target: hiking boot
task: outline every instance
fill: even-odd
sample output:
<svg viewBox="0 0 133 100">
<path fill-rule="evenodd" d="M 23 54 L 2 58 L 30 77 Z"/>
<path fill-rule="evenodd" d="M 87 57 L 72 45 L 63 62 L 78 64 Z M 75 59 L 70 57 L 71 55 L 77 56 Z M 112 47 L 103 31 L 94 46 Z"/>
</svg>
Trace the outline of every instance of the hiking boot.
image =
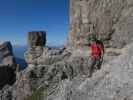
<svg viewBox="0 0 133 100">
<path fill-rule="evenodd" d="M 92 77 L 92 73 L 90 73 L 86 76 L 89 78 Z"/>
</svg>

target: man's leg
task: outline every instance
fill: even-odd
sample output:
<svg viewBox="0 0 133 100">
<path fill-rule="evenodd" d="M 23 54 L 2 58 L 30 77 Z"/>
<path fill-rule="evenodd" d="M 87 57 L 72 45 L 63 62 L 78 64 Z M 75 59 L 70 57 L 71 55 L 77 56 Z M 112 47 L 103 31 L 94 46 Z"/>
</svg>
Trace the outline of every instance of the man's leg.
<svg viewBox="0 0 133 100">
<path fill-rule="evenodd" d="M 88 75 L 88 77 L 91 77 L 94 70 L 94 67 L 96 63 L 96 59 L 94 58 L 92 58 L 90 67 Z"/>
<path fill-rule="evenodd" d="M 102 62 L 103 62 L 102 58 L 97 58 L 96 61 L 96 69 L 99 70 L 101 69 Z"/>
</svg>

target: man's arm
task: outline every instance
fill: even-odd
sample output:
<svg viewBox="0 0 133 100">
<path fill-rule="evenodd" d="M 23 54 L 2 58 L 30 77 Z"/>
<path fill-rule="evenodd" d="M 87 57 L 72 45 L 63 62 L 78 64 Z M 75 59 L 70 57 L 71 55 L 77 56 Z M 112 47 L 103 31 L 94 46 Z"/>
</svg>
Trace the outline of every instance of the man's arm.
<svg viewBox="0 0 133 100">
<path fill-rule="evenodd" d="M 101 55 L 102 58 L 104 55 L 104 45 L 100 45 Z"/>
</svg>

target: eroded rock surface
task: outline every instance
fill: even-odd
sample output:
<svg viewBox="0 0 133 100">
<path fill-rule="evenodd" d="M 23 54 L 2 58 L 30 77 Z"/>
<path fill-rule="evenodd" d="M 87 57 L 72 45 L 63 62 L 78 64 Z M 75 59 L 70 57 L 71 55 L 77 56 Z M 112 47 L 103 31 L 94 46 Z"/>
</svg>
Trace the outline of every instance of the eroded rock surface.
<svg viewBox="0 0 133 100">
<path fill-rule="evenodd" d="M 123 54 L 108 62 L 103 65 L 101 70 L 97 71 L 93 76 L 94 77 L 89 78 L 75 77 L 72 81 L 68 80 L 63 81 L 60 83 L 58 92 L 49 96 L 48 95 L 48 100 L 133 100 L 133 86 L 132 84 L 133 80 L 132 75 L 133 77 L 133 66 L 132 68 L 133 60 L 133 49 L 132 51 L 133 44 L 130 45 L 123 49 Z"/>
<path fill-rule="evenodd" d="M 15 59 L 13 53 L 13 51 L 12 46 L 10 42 L 4 42 L 0 44 L 0 53 L 1 65 L 5 65 L 14 66 L 16 64 Z"/>
<path fill-rule="evenodd" d="M 12 87 L 8 85 L 4 86 L 5 87 L 1 90 L 0 91 L 0 100 L 12 100 L 13 96 L 12 98 Z"/>
<path fill-rule="evenodd" d="M 88 36 L 93 33 L 97 33 L 104 41 L 105 39 L 105 44 L 110 47 L 113 47 L 120 48 L 133 41 L 132 27 L 133 27 L 132 17 L 133 11 L 133 4 L 132 0 L 70 0 L 70 22 L 71 26 L 68 43 L 69 46 L 76 47 L 80 44 L 80 46 L 88 44 Z M 93 28 L 94 26 L 94 30 Z"/>
</svg>

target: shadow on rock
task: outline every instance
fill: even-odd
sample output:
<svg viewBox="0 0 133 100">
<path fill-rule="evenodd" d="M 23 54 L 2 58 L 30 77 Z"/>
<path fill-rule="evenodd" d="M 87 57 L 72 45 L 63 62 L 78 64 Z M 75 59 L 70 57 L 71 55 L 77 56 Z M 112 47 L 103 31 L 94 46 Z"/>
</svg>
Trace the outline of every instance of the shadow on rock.
<svg viewBox="0 0 133 100">
<path fill-rule="evenodd" d="M 16 76 L 13 69 L 11 67 L 5 66 L 0 66 L 0 89 L 2 89 L 5 85 L 9 84 L 7 85 L 13 85 L 13 84 L 16 80 Z"/>
</svg>

